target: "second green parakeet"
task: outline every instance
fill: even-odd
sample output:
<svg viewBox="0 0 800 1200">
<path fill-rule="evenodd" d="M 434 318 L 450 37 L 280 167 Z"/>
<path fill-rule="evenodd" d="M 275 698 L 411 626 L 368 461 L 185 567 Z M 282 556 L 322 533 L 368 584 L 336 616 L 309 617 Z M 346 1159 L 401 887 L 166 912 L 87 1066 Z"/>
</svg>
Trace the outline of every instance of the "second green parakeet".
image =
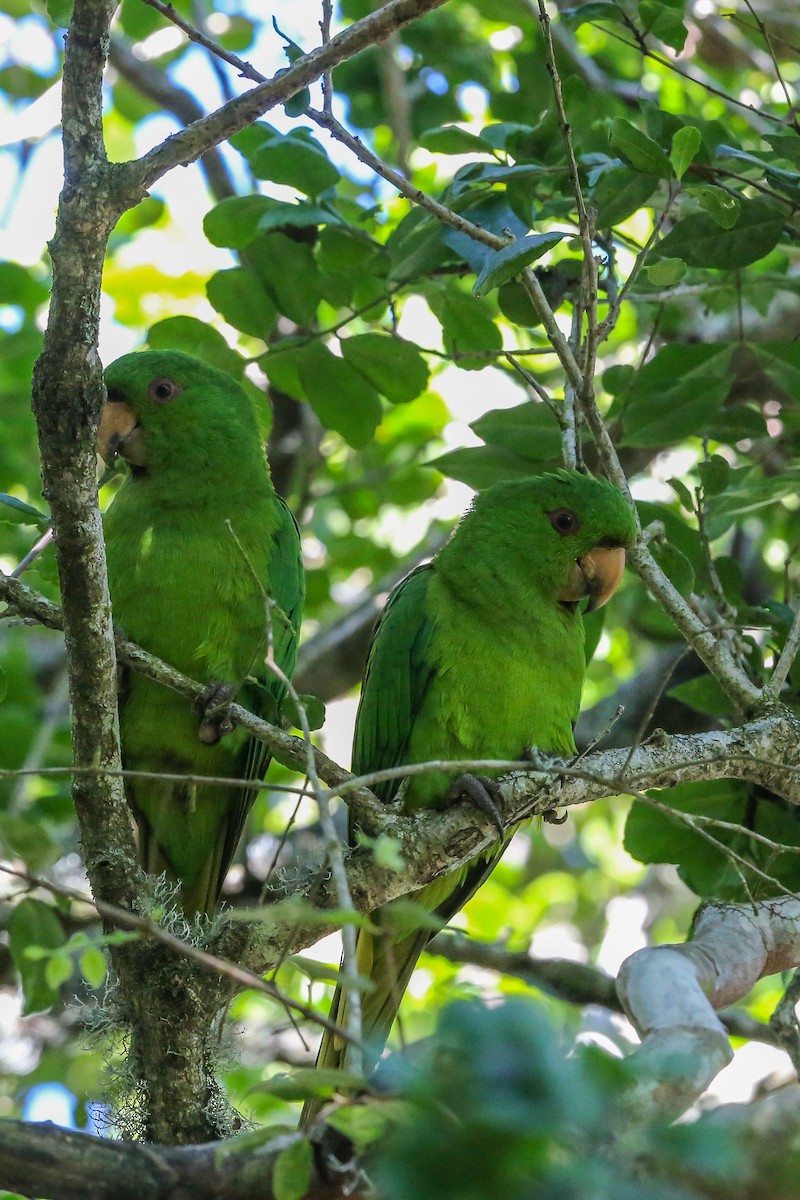
<svg viewBox="0 0 800 1200">
<path fill-rule="evenodd" d="M 209 708 L 201 714 L 185 698 L 131 670 L 125 673 L 119 700 L 123 767 L 131 771 L 253 780 L 262 777 L 270 758 L 266 748 L 238 727 L 227 733 L 224 721 L 225 700 L 233 699 L 274 721 L 286 688 L 264 663 L 270 645 L 276 663 L 288 677 L 293 671 L 304 590 L 299 533 L 292 515 L 272 485 L 251 400 L 230 376 L 178 351 L 148 351 L 125 355 L 106 368 L 107 399 L 99 431 L 99 449 L 107 464 L 125 458 L 131 470 L 103 518 L 114 623 L 131 640 L 208 687 Z M 186 916 L 212 912 L 256 792 L 245 788 L 156 778 L 128 778 L 125 792 L 136 821 L 143 868 L 178 882 Z"/>
<path fill-rule="evenodd" d="M 432 760 L 522 759 L 531 747 L 566 758 L 574 753 L 573 726 L 578 714 L 585 670 L 583 610 L 597 608 L 608 600 L 620 582 L 627 547 L 635 536 L 635 519 L 623 495 L 608 482 L 569 470 L 495 486 L 482 492 L 434 561 L 413 571 L 391 594 L 373 638 L 356 722 L 352 768 L 356 774 Z M 432 934 L 390 903 L 369 917 L 378 934 L 363 930 L 358 935 L 357 971 L 374 985 L 362 995 L 364 1041 L 368 1066 L 380 1054 L 419 955 Z M 456 872 L 444 876 L 409 897 L 446 922 L 465 904 L 493 869 L 509 839 Z M 376 785 L 374 791 L 385 802 L 400 797 L 406 812 L 455 803 L 463 791 L 455 773 L 436 771 Z M 318 1060 L 321 1067 L 340 1066 L 345 1045 L 326 1031 Z M 345 1004 L 339 987 L 330 1014 L 341 1027 L 345 1020 Z M 306 1109 L 306 1122 L 318 1106 L 313 1103 Z"/>
</svg>

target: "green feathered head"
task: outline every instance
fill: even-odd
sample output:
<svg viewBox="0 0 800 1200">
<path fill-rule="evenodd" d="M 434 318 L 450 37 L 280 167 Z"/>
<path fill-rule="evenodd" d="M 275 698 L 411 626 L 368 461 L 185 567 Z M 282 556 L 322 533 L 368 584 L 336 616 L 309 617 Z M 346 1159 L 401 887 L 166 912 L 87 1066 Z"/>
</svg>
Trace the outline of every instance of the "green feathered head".
<svg viewBox="0 0 800 1200">
<path fill-rule="evenodd" d="M 128 462 L 133 474 L 162 475 L 176 468 L 184 475 L 238 470 L 243 456 L 261 458 L 260 438 L 251 400 L 231 376 L 181 352 L 156 350 L 128 354 L 116 360 L 104 371 L 108 398 L 103 410 L 98 435 L 98 451 L 110 467 L 119 455 Z"/>
<path fill-rule="evenodd" d="M 525 579 L 528 589 L 537 591 L 543 598 L 573 609 L 588 597 L 587 612 L 600 607 L 614 594 L 624 569 L 625 551 L 636 538 L 636 519 L 624 495 L 608 481 L 566 469 L 554 473 L 494 485 L 479 494 L 458 528 L 456 535 L 439 558 L 458 558 L 467 569 L 469 561 L 493 563 L 495 583 L 511 592 Z"/>
</svg>

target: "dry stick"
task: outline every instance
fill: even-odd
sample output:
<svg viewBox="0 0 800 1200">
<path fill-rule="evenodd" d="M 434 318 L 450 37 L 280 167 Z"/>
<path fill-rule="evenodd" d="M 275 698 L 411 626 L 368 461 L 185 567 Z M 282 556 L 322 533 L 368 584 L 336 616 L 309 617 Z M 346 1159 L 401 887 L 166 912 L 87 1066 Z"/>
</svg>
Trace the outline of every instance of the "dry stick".
<svg viewBox="0 0 800 1200">
<path fill-rule="evenodd" d="M 333 1033 L 349 1041 L 349 1034 L 334 1022 L 319 1015 L 314 1008 L 285 994 L 273 984 L 233 962 L 209 953 L 175 936 L 150 919 L 60 884 L 0 864 L 0 872 L 22 880 L 31 886 L 43 889 L 53 894 L 94 908 L 99 916 L 124 929 L 139 933 L 162 944 L 179 956 L 195 962 L 214 975 L 222 976 L 247 988 L 259 991 L 289 1009 L 328 1028 Z"/>
<path fill-rule="evenodd" d="M 519 979 L 528 986 L 543 990 L 565 1002 L 582 1006 L 599 1005 L 619 1013 L 624 1012 L 613 978 L 595 966 L 557 958 L 541 959 L 531 955 L 530 950 L 510 950 L 505 944 L 480 942 L 460 932 L 445 931 L 435 936 L 426 948 L 426 953 L 442 957 L 451 963 L 474 965 Z M 719 1014 L 719 1018 L 731 1035 L 772 1045 L 780 1045 L 780 1032 L 753 1018 L 743 1012 L 729 1010 Z"/>
<path fill-rule="evenodd" d="M 765 700 L 777 701 L 783 685 L 786 680 L 800 648 L 800 607 L 795 612 L 791 627 L 780 655 L 769 681 L 765 684 L 762 694 Z"/>
<path fill-rule="evenodd" d="M 593 389 L 598 339 L 597 308 L 598 284 L 598 273 L 594 250 L 594 235 L 593 220 L 586 207 L 566 109 L 556 60 L 550 20 L 544 0 L 537 0 L 539 21 L 542 28 L 546 50 L 548 72 L 552 83 L 556 112 L 562 134 L 578 215 L 584 258 L 581 292 L 587 316 L 587 328 L 582 350 L 584 390 Z"/>
<path fill-rule="evenodd" d="M 116 644 L 118 660 L 157 682 L 193 700 L 201 700 L 206 692 L 205 686 L 189 678 L 133 643 L 117 637 Z M 277 757 L 305 770 L 309 750 L 304 742 L 256 716 L 238 704 L 232 703 L 229 709 L 231 719 L 267 745 Z M 46 627 L 59 630 L 63 628 L 60 608 L 20 582 L 0 572 L 0 600 L 7 600 L 19 613 L 33 618 Z M 368 831 L 381 823 L 385 815 L 385 808 L 366 788 L 350 792 L 349 804 L 356 810 L 359 821 Z M 313 748 L 317 772 L 330 785 L 352 785 L 353 776 L 335 763 L 319 749 Z M 125 774 L 118 767 L 107 773 L 114 776 Z"/>
<path fill-rule="evenodd" d="M 327 857 L 339 905 L 342 910 L 352 914 L 356 912 L 349 886 L 343 851 L 332 816 L 328 791 L 321 786 L 306 709 L 287 675 L 275 658 L 274 635 L 274 616 L 286 622 L 288 618 L 266 591 L 244 547 L 235 532 L 229 519 L 226 524 L 264 600 L 268 642 L 266 666 L 283 685 L 298 711 L 306 756 L 306 773 L 316 802 L 325 839 Z M 360 995 L 356 987 L 348 990 L 347 1020 L 348 1041 L 360 1047 L 362 1039 Z M 342 929 L 345 972 L 351 979 L 356 977 L 356 951 L 357 933 L 352 922 L 346 922 Z"/>
<path fill-rule="evenodd" d="M 763 39 L 775 70 L 776 78 L 783 92 L 792 123 L 795 129 L 798 130 L 798 123 L 793 111 L 796 106 L 796 102 L 791 93 L 784 78 L 773 47 L 772 38 L 765 24 L 753 6 L 750 0 L 744 0 L 746 6 L 754 20 L 757 28 Z M 791 47 L 796 52 L 797 48 Z"/>
<path fill-rule="evenodd" d="M 706 79 L 681 69 L 675 61 L 655 52 L 648 47 L 643 37 L 630 21 L 625 21 L 635 40 L 631 42 L 614 29 L 606 26 L 601 31 L 610 38 L 631 49 L 638 50 L 644 58 L 649 58 L 672 73 L 676 74 L 686 82 L 697 86 L 729 104 L 740 108 L 751 116 L 750 127 L 760 134 L 770 123 L 774 127 L 783 127 L 784 123 L 783 119 L 740 99 L 717 87 Z M 615 14 L 615 18 L 624 12 L 618 5 Z M 597 21 L 589 23 L 596 25 Z"/>
<path fill-rule="evenodd" d="M 174 166 L 185 165 L 261 116 L 275 105 L 284 103 L 325 73 L 361 51 L 384 42 L 398 29 L 443 5 L 447 0 L 390 0 L 387 4 L 344 29 L 327 43 L 312 50 L 269 79 L 260 78 L 255 87 L 225 104 L 207 117 L 191 124 L 136 160 L 108 168 L 127 182 L 127 186 L 132 193 L 148 188 Z M 191 31 L 212 52 L 230 61 L 230 57 L 197 31 Z M 153 5 L 169 20 L 174 20 L 173 10 L 159 1 Z M 239 67 L 248 78 L 256 78 L 251 68 L 239 59 Z"/>
<path fill-rule="evenodd" d="M 332 0 L 322 0 L 322 18 L 320 22 L 321 40 L 323 45 L 329 44 L 331 37 L 331 28 L 333 12 Z M 332 113 L 332 102 L 334 91 L 331 71 L 326 71 L 322 77 L 323 108 L 326 113 Z"/>
<path fill-rule="evenodd" d="M 671 182 L 665 204 L 655 221 L 652 231 L 636 256 L 630 272 L 614 299 L 606 317 L 599 327 L 599 336 L 603 341 L 614 327 L 619 317 L 621 305 L 641 272 L 648 254 L 658 238 L 665 221 L 679 192 L 679 186 Z M 706 294 L 706 289 L 700 285 L 694 294 Z M 647 300 L 655 302 L 661 297 L 657 295 L 647 296 Z M 665 297 L 674 298 L 675 292 L 665 293 Z M 689 285 L 686 285 L 686 290 L 683 294 L 689 294 Z"/>
<path fill-rule="evenodd" d="M 740 667 L 727 647 L 719 644 L 693 612 L 661 570 L 646 547 L 639 543 L 629 555 L 629 560 L 653 593 L 660 600 L 675 623 L 718 680 L 723 688 L 740 710 L 747 713 L 761 700 L 762 694 Z M 569 383 L 575 387 L 606 474 L 633 503 L 626 477 L 594 397 L 593 375 L 586 369 L 577 382 L 567 371 Z M 557 107 L 565 140 L 585 245 L 591 246 L 591 226 L 580 189 L 580 183 L 560 87 L 560 81 L 549 31 L 549 20 L 544 9 L 544 0 L 537 0 L 545 33 L 548 57 L 548 67 L 553 81 Z M 676 191 L 671 187 L 666 208 L 633 266 L 638 275 Z M 617 315 L 627 287 L 634 276 L 633 271 L 626 285 L 620 290 L 614 309 L 600 331 L 605 336 L 610 329 L 609 320 Z M 587 333 L 585 361 L 593 364 L 596 345 L 594 338 Z M 569 361 L 553 342 L 566 371 Z M 536 306 L 535 292 L 528 291 Z"/>
</svg>

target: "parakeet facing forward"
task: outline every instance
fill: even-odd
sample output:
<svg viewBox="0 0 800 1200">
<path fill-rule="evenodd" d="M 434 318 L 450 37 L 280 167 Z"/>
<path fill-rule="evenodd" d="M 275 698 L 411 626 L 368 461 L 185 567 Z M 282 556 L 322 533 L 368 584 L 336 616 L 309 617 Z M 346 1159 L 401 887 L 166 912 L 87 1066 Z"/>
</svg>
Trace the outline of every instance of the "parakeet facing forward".
<svg viewBox="0 0 800 1200">
<path fill-rule="evenodd" d="M 120 455 L 131 470 L 104 517 L 109 581 L 115 625 L 130 639 L 208 687 L 209 706 L 200 715 L 185 698 L 132 671 L 125 673 L 119 700 L 123 767 L 134 771 L 260 780 L 270 759 L 265 747 L 238 728 L 224 733 L 225 702 L 233 699 L 274 721 L 285 687 L 264 663 L 269 647 L 286 676 L 293 671 L 304 590 L 299 534 L 291 513 L 273 489 L 251 401 L 230 376 L 178 351 L 147 351 L 125 355 L 110 365 L 104 373 L 108 395 L 98 436 L 100 454 L 109 465 Z M 138 826 L 141 862 L 147 872 L 177 880 L 186 915 L 212 912 L 256 792 L 228 786 L 169 780 L 127 778 L 126 795 Z"/>
<path fill-rule="evenodd" d="M 603 605 L 615 591 L 624 569 L 625 550 L 635 535 L 634 517 L 621 493 L 608 482 L 569 470 L 495 486 L 481 493 L 434 561 L 413 571 L 391 594 L 373 638 L 356 723 L 352 767 L 356 774 L 430 760 L 521 759 L 531 747 L 560 756 L 574 754 L 573 726 L 578 714 L 585 668 L 582 611 Z M 374 987 L 363 994 L 363 1034 L 368 1065 L 382 1050 L 417 959 L 431 935 L 390 904 L 370 915 L 382 934 L 358 933 L 357 969 Z M 508 838 L 460 870 L 434 882 L 409 897 L 447 922 L 487 878 L 506 846 Z M 453 804 L 455 774 L 436 772 L 406 778 L 399 792 L 406 811 Z M 318 1062 L 321 1067 L 340 1066 L 345 1046 L 325 1032 Z M 397 780 L 377 785 L 374 791 L 386 803 L 398 794 Z M 343 992 L 337 988 L 330 1017 L 344 1025 Z M 307 1105 L 306 1120 L 319 1105 Z"/>
</svg>

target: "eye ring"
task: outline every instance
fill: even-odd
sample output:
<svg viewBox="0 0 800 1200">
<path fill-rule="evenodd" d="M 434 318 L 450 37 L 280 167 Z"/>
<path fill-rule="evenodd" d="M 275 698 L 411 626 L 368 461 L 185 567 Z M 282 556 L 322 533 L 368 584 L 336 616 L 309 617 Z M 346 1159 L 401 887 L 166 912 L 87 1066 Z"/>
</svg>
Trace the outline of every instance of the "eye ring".
<svg viewBox="0 0 800 1200">
<path fill-rule="evenodd" d="M 183 389 L 172 380 L 165 377 L 159 377 L 150 383 L 148 389 L 148 395 L 150 399 L 157 403 L 162 404 L 168 403 L 176 397 Z"/>
<path fill-rule="evenodd" d="M 560 508 L 547 513 L 548 518 L 553 528 L 560 536 L 564 537 L 573 535 L 580 531 L 581 525 L 580 519 L 574 511 L 566 508 Z"/>
</svg>

